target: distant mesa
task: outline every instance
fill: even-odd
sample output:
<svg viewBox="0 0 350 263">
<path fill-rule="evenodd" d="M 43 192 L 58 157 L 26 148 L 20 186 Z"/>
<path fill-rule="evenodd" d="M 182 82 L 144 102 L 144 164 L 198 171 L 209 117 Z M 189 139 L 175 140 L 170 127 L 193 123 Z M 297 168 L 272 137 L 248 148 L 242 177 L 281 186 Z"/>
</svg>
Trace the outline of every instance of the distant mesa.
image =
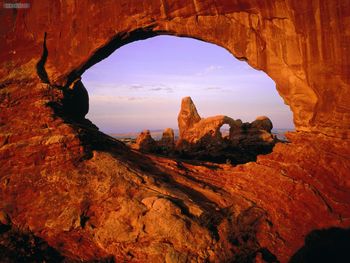
<svg viewBox="0 0 350 263">
<path fill-rule="evenodd" d="M 138 137 L 132 148 L 144 152 L 155 153 L 176 156 L 184 158 L 203 160 L 218 162 L 228 162 L 236 164 L 243 163 L 256 160 L 256 155 L 270 153 L 275 144 L 278 140 L 271 132 L 273 125 L 270 119 L 265 116 L 259 116 L 251 123 L 244 123 L 240 120 L 235 120 L 225 115 L 221 115 L 205 118 L 201 118 L 191 97 L 186 97 L 182 99 L 181 108 L 178 116 L 179 138 L 175 141 L 174 131 L 170 127 L 165 130 L 161 139 L 158 142 L 153 139 L 149 130 L 143 131 Z M 226 124 L 229 126 L 228 136 L 224 136 L 219 129 Z"/>
</svg>

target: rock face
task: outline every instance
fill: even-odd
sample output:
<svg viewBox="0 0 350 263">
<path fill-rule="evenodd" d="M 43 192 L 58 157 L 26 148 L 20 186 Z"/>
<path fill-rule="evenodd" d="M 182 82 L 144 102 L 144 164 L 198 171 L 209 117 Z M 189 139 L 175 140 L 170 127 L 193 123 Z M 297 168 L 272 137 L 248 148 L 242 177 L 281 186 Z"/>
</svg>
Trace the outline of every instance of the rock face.
<svg viewBox="0 0 350 263">
<path fill-rule="evenodd" d="M 194 124 L 198 123 L 201 119 L 193 102 L 191 98 L 190 97 L 186 97 L 182 99 L 180 112 L 178 116 L 178 120 L 179 134 L 181 138 L 184 136 L 184 132 L 193 127 Z"/>
<path fill-rule="evenodd" d="M 180 136 L 176 146 L 176 150 L 188 157 L 206 160 L 217 161 L 221 162 L 229 160 L 234 163 L 244 163 L 255 160 L 257 155 L 271 152 L 276 140 L 271 133 L 272 127 L 272 123 L 270 119 L 264 116 L 260 116 L 253 123 L 244 123 L 240 120 L 235 120 L 227 116 L 222 115 L 205 118 L 200 118 L 196 108 L 191 98 L 187 97 L 182 99 L 181 108 L 178 117 L 178 123 L 180 132 Z M 230 126 L 228 138 L 224 138 L 219 129 L 225 124 Z"/>
<path fill-rule="evenodd" d="M 350 2 L 341 0 L 327 1 L 278 1 L 272 0 L 206 1 L 202 0 L 150 1 L 51 1 L 30 1 L 30 8 L 17 10 L 2 8 L 0 12 L 0 183 L 0 209 L 8 218 L 6 227 L 28 231 L 71 261 L 106 260 L 145 262 L 183 261 L 194 262 L 248 262 L 257 257 L 268 262 L 287 262 L 303 255 L 304 237 L 321 229 L 348 229 L 350 222 L 350 144 L 349 139 L 350 109 L 350 63 L 348 57 L 350 53 Z M 87 106 L 83 93 L 71 94 L 84 71 L 109 55 L 118 48 L 130 42 L 164 34 L 195 38 L 224 47 L 235 56 L 257 69 L 265 71 L 275 82 L 279 93 L 293 111 L 296 132 L 288 135 L 289 144 L 277 144 L 271 154 L 258 157 L 256 162 L 234 167 L 223 165 L 202 167 L 158 157 L 140 155 L 100 132 L 83 117 Z M 69 111 L 67 104 L 71 95 L 82 102 Z M 307 240 L 305 246 L 311 247 L 314 240 Z M 2 247 L 10 251 L 13 247 Z"/>
<path fill-rule="evenodd" d="M 157 144 L 156 142 L 151 136 L 150 130 L 146 130 L 142 132 L 141 132 L 138 137 L 137 136 L 136 142 L 133 148 L 134 148 L 141 151 L 142 152 L 154 152 L 157 148 Z"/>
<path fill-rule="evenodd" d="M 174 131 L 170 128 L 168 128 L 163 131 L 162 137 L 158 142 L 153 139 L 149 130 L 146 130 L 140 133 L 136 140 L 135 144 L 132 144 L 130 148 L 138 150 L 146 153 L 158 153 L 162 154 L 171 155 L 174 153 L 175 147 Z"/>
<path fill-rule="evenodd" d="M 158 147 L 159 147 L 161 152 L 163 153 L 170 154 L 175 150 L 175 141 L 174 130 L 170 128 L 166 128 L 163 133 L 162 136 L 161 140 L 158 143 Z"/>
<path fill-rule="evenodd" d="M 254 129 L 260 130 L 264 130 L 268 132 L 271 132 L 273 125 L 271 121 L 268 117 L 264 116 L 260 116 L 256 118 L 256 120 L 251 123 L 251 127 Z"/>
<path fill-rule="evenodd" d="M 267 117 L 261 116 L 256 118 L 256 120 L 251 123 L 243 123 L 239 120 L 237 126 L 230 129 L 229 139 L 233 145 L 240 146 L 244 148 L 266 146 L 266 150 L 272 149 L 277 140 L 271 133 L 273 126 L 271 120 Z"/>
</svg>

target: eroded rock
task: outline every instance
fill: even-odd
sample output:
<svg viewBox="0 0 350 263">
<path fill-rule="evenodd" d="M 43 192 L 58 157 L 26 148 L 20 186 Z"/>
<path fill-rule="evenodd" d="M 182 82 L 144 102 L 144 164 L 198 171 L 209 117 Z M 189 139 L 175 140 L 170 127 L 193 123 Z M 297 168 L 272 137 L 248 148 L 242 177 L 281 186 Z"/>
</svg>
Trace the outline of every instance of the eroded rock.
<svg viewBox="0 0 350 263">
<path fill-rule="evenodd" d="M 222 115 L 200 119 L 195 106 L 191 98 L 187 97 L 182 100 L 181 108 L 178 119 L 181 132 L 176 148 L 182 155 L 193 158 L 204 159 L 223 162 L 228 160 L 234 163 L 243 163 L 249 161 L 255 160 L 256 156 L 260 154 L 265 154 L 271 152 L 273 147 L 277 140 L 271 133 L 272 127 L 272 123 L 270 119 L 264 116 L 258 117 L 253 123 L 244 123 L 240 120 L 235 120 L 227 116 Z M 225 124 L 230 126 L 228 138 L 224 138 L 219 129 Z M 187 120 L 191 120 L 191 125 L 183 125 Z M 187 110 L 191 107 L 191 111 Z"/>
<path fill-rule="evenodd" d="M 157 145 L 156 141 L 152 138 L 150 131 L 151 130 L 143 130 L 139 135 L 136 140 L 136 142 L 133 148 L 139 150 L 143 152 L 153 152 L 157 150 Z"/>
<path fill-rule="evenodd" d="M 233 259 L 249 262 L 257 254 L 285 262 L 303 246 L 305 237 L 314 230 L 332 227 L 348 228 L 350 215 L 349 108 L 350 67 L 348 58 L 349 50 L 350 7 L 348 1 L 277 1 L 269 0 L 211 1 L 193 0 L 161 1 L 79 1 L 79 5 L 68 1 L 38 1 L 31 1 L 28 9 L 1 9 L 0 50 L 0 207 L 11 219 L 13 226 L 29 229 L 37 236 L 46 241 L 69 261 L 100 261 L 111 257 L 118 262 L 133 261 L 160 262 L 184 259 L 196 262 L 227 262 Z M 225 165 L 203 166 L 181 163 L 155 156 L 137 155 L 87 124 L 83 126 L 61 113 L 65 113 L 65 91 L 91 66 L 105 58 L 118 48 L 130 42 L 164 34 L 192 37 L 221 46 L 253 67 L 264 71 L 275 81 L 278 91 L 293 112 L 297 132 L 288 134 L 289 144 L 277 143 L 272 154 L 259 156 L 257 162 L 235 167 Z M 154 227 L 148 227 L 149 232 L 121 242 L 107 230 L 118 224 L 132 228 L 148 214 L 141 201 L 149 196 L 172 197 L 173 209 L 162 210 L 162 215 L 182 230 L 191 225 L 197 226 L 196 235 L 203 249 L 196 249 L 195 241 L 158 232 Z M 203 212 L 191 214 L 191 203 Z M 161 217 L 152 216 L 155 225 L 163 221 Z M 264 211 L 256 214 L 257 207 Z M 181 214 L 174 207 L 181 207 Z M 78 116 L 84 116 L 84 109 Z M 126 204 L 130 207 L 121 209 Z"/>
<path fill-rule="evenodd" d="M 185 135 L 183 133 L 187 130 L 193 127 L 193 125 L 200 121 L 201 119 L 193 102 L 191 98 L 192 97 L 186 97 L 182 99 L 181 106 L 181 110 L 178 116 L 178 120 L 179 134 L 180 137 L 183 137 Z"/>
<path fill-rule="evenodd" d="M 139 135 L 133 148 L 144 152 L 157 153 L 191 159 L 207 160 L 217 162 L 228 162 L 237 164 L 255 160 L 257 155 L 271 152 L 273 147 L 277 140 L 271 133 L 273 125 L 270 119 L 265 116 L 261 116 L 251 123 L 244 123 L 240 120 L 235 120 L 227 116 L 221 115 L 205 118 L 201 118 L 191 97 L 186 97 L 182 99 L 180 111 L 178 115 L 179 137 L 175 144 L 174 131 L 168 128 L 164 131 L 162 137 L 159 141 L 155 141 L 151 136 L 148 130 L 144 131 Z M 226 124 L 229 126 L 229 133 L 226 137 L 220 132 L 220 128 Z"/>
<path fill-rule="evenodd" d="M 255 121 L 252 122 L 250 126 L 251 126 L 252 129 L 263 130 L 268 131 L 266 132 L 271 132 L 273 125 L 271 121 L 268 117 L 264 116 L 258 116 Z"/>
<path fill-rule="evenodd" d="M 163 131 L 163 132 L 161 140 L 158 142 L 157 143 L 159 149 L 162 153 L 166 153 L 170 154 L 174 151 L 175 147 L 175 141 L 174 130 L 170 128 L 168 128 Z"/>
</svg>

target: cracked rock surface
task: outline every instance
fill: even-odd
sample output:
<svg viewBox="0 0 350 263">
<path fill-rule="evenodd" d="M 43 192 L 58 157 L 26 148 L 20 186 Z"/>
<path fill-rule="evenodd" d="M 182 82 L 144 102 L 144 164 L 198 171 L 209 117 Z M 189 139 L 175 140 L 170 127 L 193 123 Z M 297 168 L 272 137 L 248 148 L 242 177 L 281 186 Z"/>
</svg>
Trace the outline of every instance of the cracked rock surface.
<svg viewBox="0 0 350 263">
<path fill-rule="evenodd" d="M 0 250 L 10 261 L 17 244 L 26 244 L 23 251 L 16 253 L 23 258 L 36 258 L 74 261 L 183 262 L 284 262 L 302 257 L 315 238 L 304 241 L 305 237 L 321 237 L 328 233 L 326 229 L 347 229 L 350 225 L 350 153 L 349 130 L 350 125 L 349 97 L 350 9 L 348 1 L 274 1 L 270 0 L 210 1 L 191 0 L 161 1 L 131 1 L 127 0 L 98 2 L 84 1 L 38 1 L 32 1 L 29 9 L 1 9 L 0 14 L 0 190 Z M 256 162 L 236 166 L 221 164 L 187 162 L 134 152 L 123 144 L 100 132 L 85 116 L 88 106 L 81 76 L 85 70 L 106 57 L 122 45 L 160 34 L 192 37 L 222 46 L 238 58 L 245 60 L 253 67 L 265 71 L 276 83 L 278 91 L 293 112 L 297 132 L 286 135 L 291 143 L 285 144 L 277 143 L 272 153 L 258 157 Z M 32 249 L 33 243 L 41 247 Z"/>
</svg>

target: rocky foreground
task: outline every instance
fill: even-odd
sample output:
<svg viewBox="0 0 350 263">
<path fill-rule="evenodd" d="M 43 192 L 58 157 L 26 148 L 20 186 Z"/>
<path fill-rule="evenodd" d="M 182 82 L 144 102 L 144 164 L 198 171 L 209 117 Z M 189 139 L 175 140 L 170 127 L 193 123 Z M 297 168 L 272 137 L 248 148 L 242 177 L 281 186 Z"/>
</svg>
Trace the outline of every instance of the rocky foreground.
<svg viewBox="0 0 350 263">
<path fill-rule="evenodd" d="M 0 250 L 4 262 L 52 262 L 56 261 L 77 262 L 275 262 L 349 262 L 350 192 L 350 143 L 349 138 L 350 116 L 350 61 L 350 1 L 248 0 L 222 1 L 187 0 L 161 1 L 55 1 L 30 1 L 30 8 L 17 10 L 2 8 L 0 14 Z M 102 60 L 120 47 L 131 42 L 163 34 L 191 37 L 219 45 L 257 69 L 265 71 L 276 83 L 277 90 L 293 112 L 296 132 L 287 134 L 289 144 L 276 143 L 271 154 L 258 156 L 256 161 L 241 165 L 211 164 L 199 165 L 133 151 L 118 141 L 100 132 L 85 116 L 89 109 L 88 95 L 80 78 L 85 70 Z"/>
</svg>

